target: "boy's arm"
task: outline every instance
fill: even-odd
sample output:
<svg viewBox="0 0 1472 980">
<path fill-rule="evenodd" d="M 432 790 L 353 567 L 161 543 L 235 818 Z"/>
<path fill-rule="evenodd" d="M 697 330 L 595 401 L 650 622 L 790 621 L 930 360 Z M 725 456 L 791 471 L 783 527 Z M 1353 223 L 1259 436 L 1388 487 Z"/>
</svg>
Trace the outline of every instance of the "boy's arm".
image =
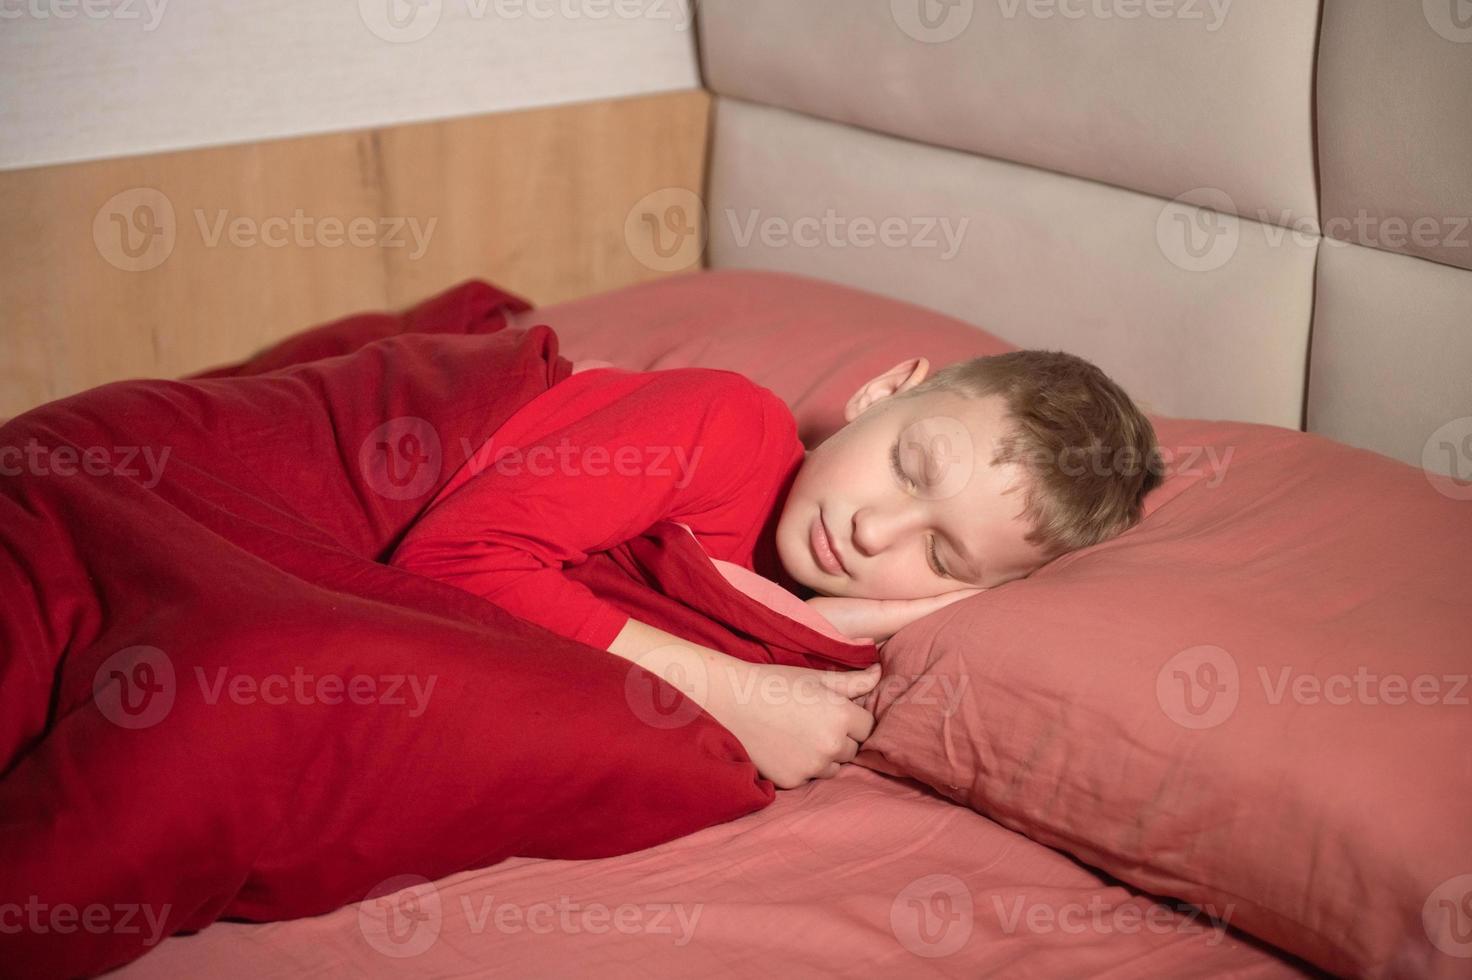
<svg viewBox="0 0 1472 980">
<path fill-rule="evenodd" d="M 871 714 L 852 700 L 871 692 L 881 675 L 877 664 L 861 671 L 841 672 L 747 662 L 693 643 L 630 617 L 607 650 L 665 679 L 700 706 L 740 741 L 761 775 L 783 789 L 796 787 L 810 779 L 835 776 L 840 764 L 851 760 L 875 724 Z"/>
<path fill-rule="evenodd" d="M 733 372 L 684 370 L 638 374 L 593 371 L 561 383 L 574 386 L 535 423 L 501 433 L 477 459 L 481 471 L 428 509 L 407 533 L 389 563 L 464 589 L 559 634 L 605 650 L 628 616 L 564 574 L 563 568 L 637 536 L 662 519 L 682 520 L 702 526 L 716 551 L 749 534 L 759 510 L 772 502 L 756 499 L 769 484 L 775 494 L 775 470 L 789 451 L 800 451 L 790 413 L 783 419 L 773 396 Z"/>
<path fill-rule="evenodd" d="M 986 588 L 968 587 L 932 596 L 914 599 L 882 599 L 818 596 L 807 599 L 807 604 L 822 615 L 841 632 L 855 640 L 867 639 L 878 644 L 883 644 L 903 627 L 955 602 L 986 591 Z"/>
</svg>

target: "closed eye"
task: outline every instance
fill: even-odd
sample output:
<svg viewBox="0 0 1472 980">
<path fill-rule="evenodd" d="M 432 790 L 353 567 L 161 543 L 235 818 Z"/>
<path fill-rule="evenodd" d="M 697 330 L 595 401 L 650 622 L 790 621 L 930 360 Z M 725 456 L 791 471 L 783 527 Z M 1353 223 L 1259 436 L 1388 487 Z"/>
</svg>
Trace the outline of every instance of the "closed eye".
<svg viewBox="0 0 1472 980">
<path fill-rule="evenodd" d="M 935 546 L 936 537 L 932 536 L 927 540 L 927 557 L 932 570 L 937 575 L 941 577 L 950 578 L 949 574 L 941 564 L 938 557 Z"/>
<path fill-rule="evenodd" d="M 890 453 L 890 461 L 892 470 L 896 477 L 903 485 L 912 490 L 918 486 L 916 482 L 905 473 L 900 456 L 900 447 L 898 441 L 892 445 Z M 931 571 L 939 577 L 947 578 L 951 577 L 939 559 L 936 549 L 936 540 L 935 536 L 928 536 L 926 544 L 926 553 L 927 563 Z"/>
<path fill-rule="evenodd" d="M 900 447 L 897 440 L 892 446 L 890 453 L 891 468 L 897 479 L 908 488 L 914 490 L 918 484 L 908 476 L 904 470 L 900 456 Z"/>
</svg>

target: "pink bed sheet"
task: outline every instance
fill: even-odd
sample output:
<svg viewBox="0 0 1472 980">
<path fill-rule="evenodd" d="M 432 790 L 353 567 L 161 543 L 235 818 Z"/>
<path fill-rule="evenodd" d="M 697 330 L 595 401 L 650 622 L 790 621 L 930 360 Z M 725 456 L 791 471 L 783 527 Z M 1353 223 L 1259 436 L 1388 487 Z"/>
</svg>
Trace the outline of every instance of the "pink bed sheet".
<svg viewBox="0 0 1472 980">
<path fill-rule="evenodd" d="M 912 782 L 845 765 L 840 776 L 784 793 L 762 811 L 638 853 L 590 861 L 519 859 L 434 881 L 389 881 L 384 894 L 315 918 L 266 924 L 217 923 L 199 934 L 167 939 L 152 953 L 111 975 L 120 978 L 292 978 L 312 976 L 563 977 L 725 976 L 1157 977 L 1262 980 L 1311 976 L 1310 971 L 1231 929 L 1142 895 Z"/>
</svg>

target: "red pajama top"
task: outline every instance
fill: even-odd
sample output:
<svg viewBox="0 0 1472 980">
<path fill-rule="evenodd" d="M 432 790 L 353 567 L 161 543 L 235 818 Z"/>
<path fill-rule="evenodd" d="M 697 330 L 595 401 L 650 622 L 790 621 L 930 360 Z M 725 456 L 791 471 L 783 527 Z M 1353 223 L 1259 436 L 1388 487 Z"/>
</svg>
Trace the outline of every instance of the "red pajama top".
<svg viewBox="0 0 1472 980">
<path fill-rule="evenodd" d="M 563 568 L 638 536 L 661 519 L 687 524 L 709 556 L 736 563 L 770 578 L 786 581 L 774 548 L 775 527 L 782 503 L 805 454 L 791 412 L 775 394 L 733 371 L 699 368 L 638 372 L 606 367 L 577 372 L 522 406 L 451 480 L 401 542 L 390 563 L 482 596 L 515 615 L 595 647 L 606 650 L 630 617 L 563 574 Z"/>
</svg>

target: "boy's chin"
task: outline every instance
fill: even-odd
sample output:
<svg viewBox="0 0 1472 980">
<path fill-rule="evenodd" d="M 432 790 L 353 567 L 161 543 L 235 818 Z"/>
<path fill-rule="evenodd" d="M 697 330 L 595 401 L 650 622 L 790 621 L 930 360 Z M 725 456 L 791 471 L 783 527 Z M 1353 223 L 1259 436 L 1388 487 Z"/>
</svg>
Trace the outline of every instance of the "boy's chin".
<svg viewBox="0 0 1472 980">
<path fill-rule="evenodd" d="M 783 562 L 783 570 L 791 581 L 796 585 L 800 597 L 804 599 L 816 596 L 824 596 L 831 597 L 835 594 L 822 587 L 821 584 L 815 585 L 810 579 L 810 574 L 795 574 L 789 563 Z"/>
<path fill-rule="evenodd" d="M 833 598 L 854 598 L 860 596 L 855 596 L 853 592 L 828 586 L 821 583 L 814 585 L 804 582 L 804 586 L 814 595 Z"/>
</svg>

